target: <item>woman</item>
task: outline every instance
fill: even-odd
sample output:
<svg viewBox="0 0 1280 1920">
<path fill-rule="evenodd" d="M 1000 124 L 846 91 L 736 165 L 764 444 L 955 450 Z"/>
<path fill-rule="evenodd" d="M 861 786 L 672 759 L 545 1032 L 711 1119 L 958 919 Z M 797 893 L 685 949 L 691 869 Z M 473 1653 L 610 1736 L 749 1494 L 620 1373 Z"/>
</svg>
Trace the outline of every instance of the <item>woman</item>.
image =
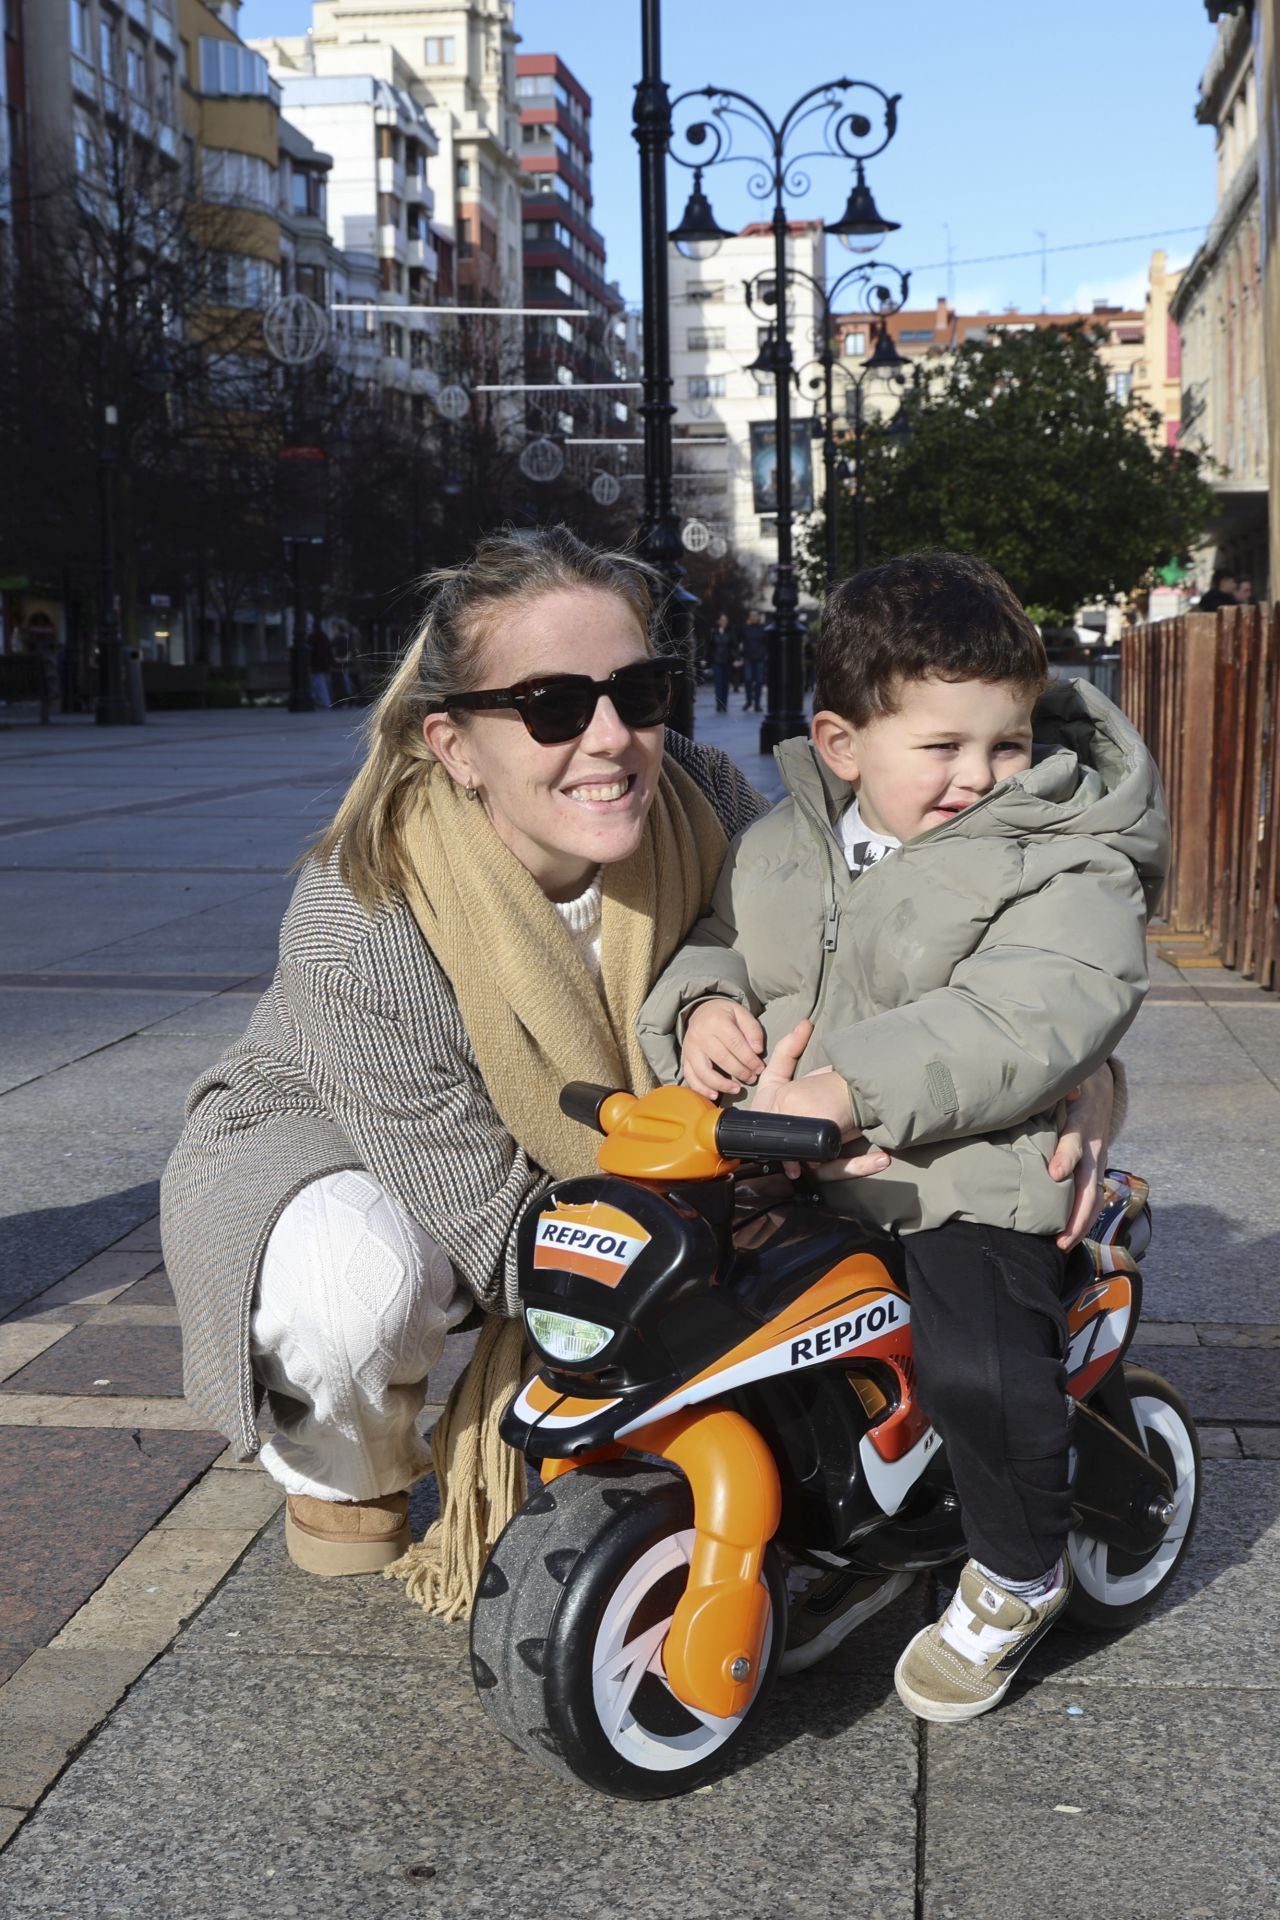
<svg viewBox="0 0 1280 1920">
<path fill-rule="evenodd" d="M 300 878 L 282 928 L 279 966 L 242 1039 L 196 1082 L 162 1189 L 163 1251 L 182 1317 L 187 1398 L 247 1456 L 257 1451 L 256 1408 L 265 1389 L 276 1423 L 261 1460 L 287 1491 L 287 1546 L 297 1564 L 321 1574 L 367 1571 L 397 1559 L 407 1543 L 407 1488 L 431 1463 L 414 1424 L 446 1335 L 474 1306 L 516 1315 L 515 1225 L 549 1181 L 593 1169 L 593 1138 L 558 1112 L 558 1088 L 572 1078 L 642 1087 L 652 1083 L 634 1036 L 635 1016 L 653 979 L 707 904 L 728 843 L 764 806 L 724 755 L 663 732 L 675 669 L 653 654 L 656 576 L 632 559 L 596 553 L 559 529 L 485 539 L 465 567 L 436 576 L 419 634 L 369 720 L 367 759 Z M 1079 1229 L 1091 1217 L 1094 1181 L 1087 1169 L 1077 1179 Z M 1064 1134 L 1057 1169 L 1065 1179 L 1081 1157 L 1081 1138 Z M 1109 1084 L 1093 1104 L 1109 1116 Z"/>
</svg>

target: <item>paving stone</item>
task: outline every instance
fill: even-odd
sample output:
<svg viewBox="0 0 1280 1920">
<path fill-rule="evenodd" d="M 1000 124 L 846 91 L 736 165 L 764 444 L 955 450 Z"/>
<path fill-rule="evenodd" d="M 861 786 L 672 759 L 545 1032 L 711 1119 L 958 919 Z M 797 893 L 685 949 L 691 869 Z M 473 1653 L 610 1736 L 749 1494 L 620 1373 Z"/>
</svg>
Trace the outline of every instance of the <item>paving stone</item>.
<svg viewBox="0 0 1280 1920">
<path fill-rule="evenodd" d="M 253 1658 L 233 1644 L 216 1659 L 160 1662 L 144 1678 L 0 1858 L 0 1905 L 9 1920 L 162 1912 L 179 1920 L 290 1913 L 428 1920 L 473 1913 L 505 1920 L 553 1911 L 569 1920 L 652 1920 L 657 1913 L 693 1920 L 830 1913 L 910 1920 L 914 1909 L 916 1733 L 890 1692 L 891 1654 L 905 1629 L 879 1635 L 872 1658 L 777 1688 L 737 1772 L 705 1793 L 651 1804 L 615 1802 L 542 1772 L 493 1732 L 471 1690 L 464 1630 L 434 1628 L 417 1659 Z M 289 1753 L 288 1798 L 264 1789 L 261 1755 Z M 839 1844 L 816 1845 L 812 1818 L 778 1818 L 778 1808 L 821 1809 L 822 1826 Z M 181 1872 L 174 1871 L 174 1837 L 181 1836 Z"/>
<path fill-rule="evenodd" d="M 1197 1346 L 1199 1342 L 1196 1328 L 1193 1324 L 1174 1322 L 1160 1322 L 1143 1319 L 1136 1330 L 1133 1342 L 1134 1346 Z"/>
<path fill-rule="evenodd" d="M 1235 1430 L 1245 1458 L 1264 1460 L 1280 1460 L 1280 1427 L 1266 1427 L 1242 1425 Z"/>
<path fill-rule="evenodd" d="M 184 1400 L 171 1398 L 151 1399 L 102 1393 L 82 1396 L 0 1391 L 0 1428 L 124 1429 L 145 1432 L 198 1433 L 215 1444 L 215 1451 L 225 1445 L 222 1436 L 209 1432 L 204 1417 Z"/>
<path fill-rule="evenodd" d="M 179 1327 L 180 1321 L 175 1304 L 128 1304 L 123 1298 L 94 1310 L 87 1318 L 89 1323 L 96 1327 Z"/>
<path fill-rule="evenodd" d="M 41 1292 L 32 1303 L 33 1308 L 45 1313 L 49 1308 L 65 1306 L 95 1307 L 112 1301 L 154 1268 L 160 1258 L 155 1252 L 138 1249 L 112 1249 L 97 1255 L 60 1281 Z"/>
<path fill-rule="evenodd" d="M 173 1291 L 164 1268 L 159 1267 L 130 1287 L 111 1304 L 122 1306 L 176 1306 Z"/>
<path fill-rule="evenodd" d="M 129 1649 L 156 1654 L 165 1648 L 253 1541 L 255 1527 L 233 1528 L 193 1527 L 157 1527 L 145 1536 L 51 1642 L 52 1649 Z"/>
<path fill-rule="evenodd" d="M 1280 1325 L 1237 1325 L 1210 1323 L 1197 1323 L 1196 1330 L 1201 1344 L 1208 1346 L 1280 1348 Z"/>
<path fill-rule="evenodd" d="M 158 1252 L 161 1248 L 160 1218 L 155 1214 L 124 1236 L 117 1244 L 118 1250 L 140 1249 Z"/>
<path fill-rule="evenodd" d="M 221 1440 L 204 1434 L 58 1431 L 0 1428 L 0 1538 L 4 1543 L 4 1574 L 0 1589 L 0 1656 L 26 1655 L 46 1641 L 72 1615 L 220 1450 Z"/>
<path fill-rule="evenodd" d="M 25 1810 L 0 1806 L 0 1850 L 4 1847 L 21 1824 L 26 1815 Z"/>
<path fill-rule="evenodd" d="M 1280 1350 L 1268 1349 L 1185 1347 L 1164 1350 L 1143 1347 L 1142 1362 L 1165 1376 L 1183 1396 L 1196 1420 L 1233 1423 L 1238 1420 L 1280 1420 Z"/>
<path fill-rule="evenodd" d="M 215 1465 L 170 1511 L 160 1523 L 162 1528 L 203 1528 L 249 1527 L 255 1531 L 267 1522 L 284 1503 L 285 1490 L 259 1465 L 252 1474 L 226 1473 Z"/>
<path fill-rule="evenodd" d="M 1206 1459 L 1238 1459 L 1242 1457 L 1242 1452 L 1235 1429 L 1229 1426 L 1214 1426 L 1200 1425 L 1199 1432 L 1202 1457 Z"/>
<path fill-rule="evenodd" d="M 1274 1912 L 1280 1873 L 1280 1828 L 1274 1818 L 1276 1692 L 1270 1686 L 1209 1691 L 1165 1685 L 1138 1690 L 1108 1687 L 1090 1691 L 1079 1716 L 1068 1715 L 1071 1694 L 1060 1686 L 1024 1689 L 991 1714 L 961 1728 L 927 1728 L 922 1920 L 1076 1920 L 1084 1913 L 1116 1920 L 1249 1920 Z"/>
<path fill-rule="evenodd" d="M 149 1655 L 126 1651 L 65 1652 L 42 1649 L 34 1653 L 0 1691 L 0 1801 L 20 1807 L 33 1805 L 74 1751 L 110 1711 L 147 1662 Z"/>
<path fill-rule="evenodd" d="M 74 1329 L 45 1353 L 0 1384 L 0 1392 L 60 1394 L 169 1395 L 182 1396 L 181 1339 L 175 1327 L 101 1326 L 90 1322 Z"/>
<path fill-rule="evenodd" d="M 9 1322 L 0 1324 L 0 1382 L 17 1372 L 71 1330 L 70 1324 L 64 1321 L 27 1324 Z"/>
</svg>

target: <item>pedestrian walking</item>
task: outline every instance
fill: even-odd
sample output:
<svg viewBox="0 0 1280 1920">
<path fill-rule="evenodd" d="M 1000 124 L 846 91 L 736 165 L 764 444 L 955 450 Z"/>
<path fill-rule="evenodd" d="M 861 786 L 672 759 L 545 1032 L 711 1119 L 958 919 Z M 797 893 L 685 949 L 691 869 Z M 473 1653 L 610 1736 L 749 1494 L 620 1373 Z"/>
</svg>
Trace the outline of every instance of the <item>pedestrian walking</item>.
<svg viewBox="0 0 1280 1920">
<path fill-rule="evenodd" d="M 312 693 L 313 701 L 316 707 L 327 709 L 333 706 L 331 674 L 334 663 L 333 649 L 321 623 L 317 621 L 312 626 L 308 640 Z"/>
<path fill-rule="evenodd" d="M 744 710 L 760 711 L 769 649 L 769 639 L 762 612 L 758 609 L 751 609 L 748 613 L 741 639 L 744 691 Z"/>
<path fill-rule="evenodd" d="M 738 644 L 727 613 L 721 612 L 716 619 L 709 642 L 716 712 L 727 712 L 735 657 Z"/>
</svg>

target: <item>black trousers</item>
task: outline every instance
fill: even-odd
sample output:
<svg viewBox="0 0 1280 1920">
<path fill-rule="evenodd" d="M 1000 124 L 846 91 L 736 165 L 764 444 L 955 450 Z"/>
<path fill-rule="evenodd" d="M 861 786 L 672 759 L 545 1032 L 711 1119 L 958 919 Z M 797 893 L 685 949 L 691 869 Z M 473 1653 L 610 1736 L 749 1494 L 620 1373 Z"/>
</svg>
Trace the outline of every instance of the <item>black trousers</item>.
<svg viewBox="0 0 1280 1920">
<path fill-rule="evenodd" d="M 961 1504 L 969 1553 L 993 1572 L 1018 1581 L 1035 1579 L 1052 1567 L 1063 1550 L 1071 1522 L 1068 1456 L 1069 1411 L 1065 1391 L 1066 1322 L 1061 1300 L 1065 1256 L 1050 1239 L 960 1221 L 905 1237 L 918 1391 L 924 1408 L 943 1437 Z"/>
</svg>

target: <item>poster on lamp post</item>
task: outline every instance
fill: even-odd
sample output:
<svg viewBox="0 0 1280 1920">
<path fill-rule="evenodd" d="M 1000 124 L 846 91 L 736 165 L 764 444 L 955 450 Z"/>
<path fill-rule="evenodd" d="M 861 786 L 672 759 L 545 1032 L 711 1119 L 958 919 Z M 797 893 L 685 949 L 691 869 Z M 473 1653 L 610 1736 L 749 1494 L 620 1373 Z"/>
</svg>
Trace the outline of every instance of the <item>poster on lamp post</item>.
<svg viewBox="0 0 1280 1920">
<path fill-rule="evenodd" d="M 777 429 L 773 422 L 751 422 L 750 427 L 751 464 L 755 512 L 772 513 L 777 511 Z M 813 510 L 812 444 L 809 421 L 791 423 L 791 506 L 794 513 L 806 513 Z"/>
</svg>

